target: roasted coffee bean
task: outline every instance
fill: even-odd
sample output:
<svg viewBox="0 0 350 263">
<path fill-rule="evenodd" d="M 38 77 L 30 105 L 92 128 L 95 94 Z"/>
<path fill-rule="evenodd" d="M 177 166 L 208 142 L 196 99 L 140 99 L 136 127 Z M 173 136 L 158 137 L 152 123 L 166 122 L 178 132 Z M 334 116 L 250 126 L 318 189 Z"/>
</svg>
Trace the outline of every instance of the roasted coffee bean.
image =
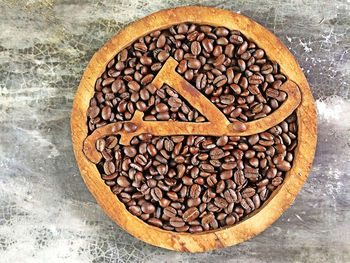
<svg viewBox="0 0 350 263">
<path fill-rule="evenodd" d="M 241 194 L 243 198 L 248 198 L 253 196 L 254 194 L 255 196 L 255 189 L 251 187 L 246 187 L 248 188 L 243 189 Z"/>
<path fill-rule="evenodd" d="M 148 202 L 143 202 L 141 206 L 142 213 L 143 212 L 147 214 L 151 214 L 155 212 L 155 207 L 152 203 Z"/>
<path fill-rule="evenodd" d="M 126 146 L 124 149 L 124 154 L 129 157 L 135 157 L 137 153 L 137 151 L 135 147 L 133 146 Z"/>
<path fill-rule="evenodd" d="M 215 148 L 210 151 L 210 155 L 211 159 L 220 159 L 224 157 L 225 156 L 224 151 L 219 148 Z"/>
<path fill-rule="evenodd" d="M 106 143 L 104 139 L 98 139 L 96 142 L 96 148 L 98 151 L 103 152 L 105 148 Z"/>
<path fill-rule="evenodd" d="M 100 108 L 96 106 L 92 106 L 88 108 L 88 110 L 87 115 L 92 119 L 96 117 L 97 117 L 100 112 Z"/>
<path fill-rule="evenodd" d="M 188 199 L 187 200 L 187 206 L 190 207 L 195 207 L 200 205 L 201 201 L 201 199 L 199 198 L 190 198 Z"/>
<path fill-rule="evenodd" d="M 140 87 L 140 85 L 135 81 L 131 81 L 128 83 L 128 87 L 132 90 L 136 92 L 139 91 Z"/>
<path fill-rule="evenodd" d="M 220 208 L 224 208 L 228 205 L 227 201 L 223 198 L 219 197 L 216 197 L 214 200 L 215 205 Z"/>
<path fill-rule="evenodd" d="M 189 59 L 187 64 L 189 68 L 194 69 L 199 69 L 201 67 L 201 63 L 200 60 L 196 59 Z"/>
<path fill-rule="evenodd" d="M 196 56 L 200 54 L 201 52 L 201 46 L 199 42 L 198 41 L 194 41 L 193 43 L 192 41 L 191 48 L 191 53 Z"/>
<path fill-rule="evenodd" d="M 195 220 L 200 214 L 197 208 L 196 207 L 192 207 L 190 208 L 184 212 L 183 216 L 183 220 L 186 222 L 189 222 Z"/>
<path fill-rule="evenodd" d="M 236 192 L 232 189 L 228 189 L 224 192 L 224 196 L 227 202 L 232 203 L 237 201 L 238 199 Z"/>
<path fill-rule="evenodd" d="M 198 198 L 199 197 L 201 193 L 201 189 L 200 185 L 196 184 L 195 184 L 191 186 L 190 191 L 190 197 L 196 199 L 194 198 Z"/>
<path fill-rule="evenodd" d="M 117 146 L 118 142 L 118 138 L 115 136 L 110 136 L 106 138 L 105 143 L 106 148 L 107 148 L 111 149 Z"/>
<path fill-rule="evenodd" d="M 151 218 L 147 220 L 148 223 L 155 226 L 160 228 L 161 227 L 163 226 L 163 223 L 160 219 L 156 218 Z"/>
<path fill-rule="evenodd" d="M 276 165 L 278 169 L 284 172 L 286 172 L 290 170 L 291 168 L 291 164 L 289 162 L 282 160 L 281 162 Z"/>
<path fill-rule="evenodd" d="M 185 223 L 182 218 L 178 217 L 174 216 L 176 217 L 171 217 L 169 221 L 170 225 L 177 228 L 182 227 L 186 224 Z"/>
<path fill-rule="evenodd" d="M 216 188 L 216 192 L 217 194 L 221 194 L 225 189 L 225 182 L 222 180 L 221 180 L 217 183 Z"/>
<path fill-rule="evenodd" d="M 131 212 L 130 213 L 136 216 L 140 216 L 142 213 L 142 211 L 140 207 L 135 205 L 133 206 L 131 206 L 127 209 Z"/>
<path fill-rule="evenodd" d="M 177 210 L 175 208 L 168 206 L 166 207 L 165 207 L 163 211 L 164 215 L 170 218 L 175 217 L 177 214 Z"/>
<path fill-rule="evenodd" d="M 227 170 L 222 172 L 221 171 L 220 177 L 222 180 L 226 180 L 229 179 L 233 176 L 233 171 L 231 170 Z"/>
<path fill-rule="evenodd" d="M 171 107 L 176 108 L 178 108 L 182 106 L 182 100 L 180 98 L 172 97 L 170 99 L 169 97 L 168 103 Z"/>
<path fill-rule="evenodd" d="M 103 166 L 105 174 L 109 175 L 114 173 L 115 171 L 115 167 L 114 163 L 110 161 L 106 161 Z"/>
<path fill-rule="evenodd" d="M 212 52 L 214 48 L 213 45 L 213 41 L 209 39 L 205 38 L 204 40 L 203 38 L 202 44 L 204 49 L 207 53 L 211 53 Z"/>
<path fill-rule="evenodd" d="M 124 126 L 124 130 L 127 132 L 131 132 L 129 133 L 136 131 L 137 129 L 137 125 L 133 123 L 127 122 L 129 123 L 125 123 Z"/>
<path fill-rule="evenodd" d="M 216 145 L 220 147 L 226 145 L 228 141 L 228 136 L 221 136 L 221 138 L 220 136 L 216 142 Z"/>
<path fill-rule="evenodd" d="M 150 190 L 152 191 L 150 192 L 152 197 L 155 201 L 160 201 L 162 199 L 163 195 L 163 194 L 160 188 L 156 187 L 155 188 Z"/>
<path fill-rule="evenodd" d="M 130 185 L 130 183 L 127 177 L 123 176 L 119 176 L 117 179 L 117 184 L 121 186 L 122 187 L 129 187 Z"/>
</svg>

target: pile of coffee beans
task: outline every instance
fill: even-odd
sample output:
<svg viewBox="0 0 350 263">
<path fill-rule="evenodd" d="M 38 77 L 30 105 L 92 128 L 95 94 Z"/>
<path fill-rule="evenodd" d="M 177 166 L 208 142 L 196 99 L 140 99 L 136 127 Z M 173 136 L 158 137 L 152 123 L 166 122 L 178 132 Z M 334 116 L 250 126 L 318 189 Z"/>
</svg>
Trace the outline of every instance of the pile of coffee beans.
<svg viewBox="0 0 350 263">
<path fill-rule="evenodd" d="M 293 162 L 293 152 L 297 144 L 297 118 L 295 112 L 286 120 L 264 132 L 249 136 L 225 136 L 217 137 L 186 134 L 175 136 L 154 136 L 150 134 L 142 134 L 133 138 L 128 146 L 119 145 L 119 136 L 108 136 L 97 141 L 96 147 L 102 154 L 103 158 L 97 166 L 105 183 L 126 207 L 130 213 L 150 224 L 169 231 L 197 233 L 235 224 L 254 211 L 260 208 L 278 186 L 283 183 L 286 172 L 290 170 Z M 231 31 L 225 28 L 191 24 L 180 24 L 164 30 L 153 32 L 141 38 L 120 52 L 108 63 L 106 70 L 96 82 L 94 96 L 87 111 L 89 134 L 100 127 L 112 123 L 118 123 L 117 129 L 132 132 L 138 128 L 129 123 L 122 123 L 131 119 L 136 110 L 144 112 L 144 121 L 162 121 L 175 120 L 187 122 L 206 122 L 205 112 L 199 112 L 171 87 L 165 85 L 159 90 L 151 83 L 167 59 L 171 56 L 179 62 L 176 71 L 200 91 L 225 114 L 228 120 L 232 122 L 238 120 L 244 122 L 263 118 L 278 108 L 286 99 L 286 93 L 278 89 L 287 78 L 280 73 L 278 64 L 267 59 L 265 52 L 254 43 L 248 40 L 238 31 Z"/>
<path fill-rule="evenodd" d="M 151 106 L 145 112 L 144 121 L 165 121 L 172 120 L 190 122 L 204 122 L 208 120 L 202 115 L 187 102 L 183 97 L 179 95 L 177 91 L 166 85 L 159 89 L 150 84 L 147 88 L 155 93 L 155 103 Z"/>
<path fill-rule="evenodd" d="M 133 138 L 129 146 L 118 145 L 118 136 L 110 136 L 97 141 L 97 149 L 103 154 L 103 159 L 97 166 L 104 181 L 126 206 L 130 213 L 153 225 L 168 230 L 183 232 L 199 232 L 234 224 L 261 206 L 268 198 L 272 191 L 283 182 L 285 173 L 291 169 L 293 158 L 293 151 L 297 144 L 297 131 L 296 117 L 295 113 L 284 121 L 265 132 L 245 137 L 231 137 L 225 136 L 217 137 L 193 135 L 158 137 L 146 133 Z"/>
<path fill-rule="evenodd" d="M 170 119 L 196 121 L 194 109 L 177 107 L 181 103 L 176 99 L 171 99 L 169 104 L 164 102 L 164 93 L 156 91 L 154 87 L 150 84 L 167 59 L 171 56 L 179 62 L 176 71 L 199 90 L 226 115 L 230 121 L 239 120 L 245 122 L 265 117 L 279 107 L 286 98 L 286 93 L 278 89 L 287 78 L 280 73 L 278 64 L 267 59 L 265 52 L 257 46 L 254 42 L 250 41 L 238 31 L 204 25 L 186 24 L 180 24 L 167 29 L 155 31 L 139 39 L 133 44 L 119 52 L 107 65 L 106 70 L 96 82 L 94 96 L 91 100 L 88 112 L 88 122 L 90 134 L 94 129 L 113 122 L 130 120 L 136 110 L 146 112 L 145 120 L 156 119 L 160 121 L 165 121 Z M 169 112 L 155 114 L 154 109 L 157 103 L 168 104 Z M 171 111 L 171 109 L 182 109 L 179 113 Z M 203 121 L 203 116 L 197 121 Z M 171 97 L 175 93 L 167 94 Z"/>
</svg>

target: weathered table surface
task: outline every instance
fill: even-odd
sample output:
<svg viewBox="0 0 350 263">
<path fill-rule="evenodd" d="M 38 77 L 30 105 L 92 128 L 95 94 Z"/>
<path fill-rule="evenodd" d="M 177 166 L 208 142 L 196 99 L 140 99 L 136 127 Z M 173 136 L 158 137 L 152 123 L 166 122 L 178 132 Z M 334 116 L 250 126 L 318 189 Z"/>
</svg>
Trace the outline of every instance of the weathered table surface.
<svg viewBox="0 0 350 263">
<path fill-rule="evenodd" d="M 290 1 L 222 1 L 118 0 L 100 1 L 0 0 L 0 231 L 0 262 L 246 262 L 350 262 L 350 129 L 350 1 Z M 117 226 L 102 210 L 88 191 L 80 175 L 72 150 L 69 121 L 73 98 L 83 72 L 92 55 L 110 38 L 129 23 L 158 10 L 187 4 L 200 5 L 222 8 L 241 13 L 250 17 L 265 26 L 278 36 L 293 53 L 303 68 L 316 100 L 319 132 L 317 152 L 312 170 L 306 183 L 292 206 L 267 230 L 253 239 L 233 247 L 197 254 L 180 253 L 154 247 L 137 240 Z"/>
</svg>

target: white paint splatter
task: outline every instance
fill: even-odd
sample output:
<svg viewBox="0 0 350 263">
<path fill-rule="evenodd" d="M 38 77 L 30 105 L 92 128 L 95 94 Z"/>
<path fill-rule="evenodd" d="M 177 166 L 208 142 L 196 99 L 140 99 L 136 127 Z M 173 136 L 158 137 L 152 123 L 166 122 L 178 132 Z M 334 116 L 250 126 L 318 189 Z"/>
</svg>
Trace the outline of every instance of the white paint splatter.
<svg viewBox="0 0 350 263">
<path fill-rule="evenodd" d="M 303 47 L 305 52 L 308 53 L 312 51 L 312 48 L 311 48 L 307 45 L 311 43 L 306 43 L 300 40 L 302 39 L 299 39 L 299 41 L 300 45 L 302 45 L 302 47 Z"/>
<path fill-rule="evenodd" d="M 333 96 L 329 97 L 325 98 L 327 99 L 322 99 L 316 100 L 316 104 L 318 116 L 319 120 L 328 123 L 332 123 L 339 126 L 344 128 L 346 127 L 350 127 L 350 114 L 349 116 L 350 108 L 350 101 L 345 99 L 338 96 Z"/>
</svg>

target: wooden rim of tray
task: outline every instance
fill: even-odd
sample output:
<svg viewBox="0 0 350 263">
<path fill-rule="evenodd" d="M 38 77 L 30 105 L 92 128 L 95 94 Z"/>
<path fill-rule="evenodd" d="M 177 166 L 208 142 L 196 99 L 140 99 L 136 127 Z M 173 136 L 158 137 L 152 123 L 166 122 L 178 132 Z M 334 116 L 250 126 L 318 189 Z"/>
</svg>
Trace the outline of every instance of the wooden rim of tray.
<svg viewBox="0 0 350 263">
<path fill-rule="evenodd" d="M 137 21 L 126 27 L 105 44 L 91 59 L 82 78 L 74 101 L 71 119 L 72 138 L 75 155 L 83 178 L 90 191 L 96 199 L 98 203 L 111 218 L 129 233 L 143 241 L 156 246 L 179 251 L 198 252 L 231 246 L 244 241 L 260 233 L 280 217 L 284 211 L 288 208 L 305 182 L 312 164 L 316 146 L 317 129 L 316 124 L 316 111 L 314 101 L 306 79 L 298 63 L 289 51 L 277 37 L 261 25 L 242 15 L 228 11 L 214 8 L 193 6 L 187 6 L 159 11 Z M 158 29 L 164 29 L 183 22 L 190 22 L 198 24 L 205 24 L 239 30 L 249 39 L 253 41 L 261 48 L 265 50 L 269 59 L 278 62 L 281 68 L 281 72 L 298 85 L 302 98 L 301 103 L 297 109 L 298 133 L 298 142 L 292 168 L 287 174 L 282 185 L 274 191 L 268 201 L 254 213 L 237 224 L 232 226 L 195 234 L 166 231 L 148 224 L 128 212 L 123 203 L 119 201 L 102 179 L 96 165 L 88 160 L 83 153 L 83 143 L 88 134 L 87 117 L 87 111 L 90 99 L 94 96 L 95 81 L 104 71 L 107 64 L 119 51 L 128 46 L 140 37 Z"/>
</svg>

